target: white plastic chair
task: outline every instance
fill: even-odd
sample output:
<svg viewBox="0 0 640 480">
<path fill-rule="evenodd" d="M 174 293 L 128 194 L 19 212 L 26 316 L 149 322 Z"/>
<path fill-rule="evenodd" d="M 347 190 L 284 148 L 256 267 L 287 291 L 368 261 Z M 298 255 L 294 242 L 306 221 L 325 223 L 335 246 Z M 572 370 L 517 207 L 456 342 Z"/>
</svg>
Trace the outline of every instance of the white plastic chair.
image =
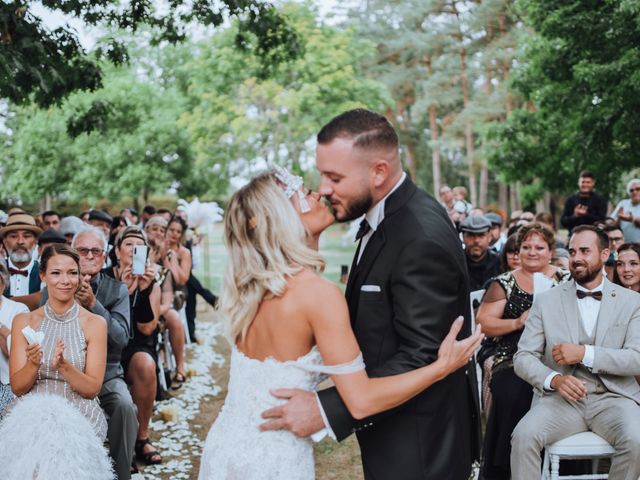
<svg viewBox="0 0 640 480">
<path fill-rule="evenodd" d="M 615 453 L 614 449 L 608 442 L 598 435 L 590 431 L 575 434 L 549 445 L 545 446 L 545 451 L 542 476 L 542 480 L 558 480 L 561 478 L 567 480 L 586 480 L 609 479 L 608 474 L 597 474 L 598 459 L 610 457 Z M 559 464 L 561 459 L 592 459 L 592 474 L 559 476 Z"/>
<path fill-rule="evenodd" d="M 474 304 L 476 301 L 480 303 L 485 293 L 485 289 L 482 289 L 470 292 L 470 308 L 471 312 L 470 315 L 470 320 L 471 324 L 470 326 L 472 335 L 475 331 L 476 324 L 475 317 Z M 482 399 L 482 368 L 476 361 L 476 374 L 478 386 L 479 398 Z M 474 356 L 477 360 L 477 351 Z"/>
<path fill-rule="evenodd" d="M 471 317 L 470 316 L 471 324 L 471 333 L 475 332 L 475 326 L 476 324 L 475 319 L 475 315 L 474 304 L 477 300 L 478 304 L 481 302 L 485 292 L 485 289 L 482 289 L 471 292 L 470 293 Z"/>
</svg>

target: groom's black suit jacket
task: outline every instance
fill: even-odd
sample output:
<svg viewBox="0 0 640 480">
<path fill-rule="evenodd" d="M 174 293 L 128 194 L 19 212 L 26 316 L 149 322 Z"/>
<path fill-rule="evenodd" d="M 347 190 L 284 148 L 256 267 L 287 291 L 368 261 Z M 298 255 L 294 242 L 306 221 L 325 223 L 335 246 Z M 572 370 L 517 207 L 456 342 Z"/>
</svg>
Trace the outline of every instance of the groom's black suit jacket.
<svg viewBox="0 0 640 480">
<path fill-rule="evenodd" d="M 357 265 L 354 259 L 346 291 L 352 326 L 361 349 L 369 376 L 378 377 L 394 375 L 432 363 L 437 357 L 438 348 L 456 317 L 462 315 L 469 319 L 469 282 L 464 255 L 458 235 L 444 209 L 434 198 L 418 188 L 408 178 L 385 201 L 385 218 L 370 238 Z M 469 364 L 395 409 L 361 420 L 352 418 L 334 387 L 319 392 L 319 398 L 331 426 L 339 441 L 356 432 L 361 449 L 364 472 L 366 480 L 415 480 L 467 480 L 473 460 L 478 458 L 480 441 L 479 407 L 474 366 Z M 381 291 L 365 291 L 360 290 L 363 285 L 378 285 Z M 466 321 L 460 338 L 470 335 L 469 325 Z"/>
</svg>

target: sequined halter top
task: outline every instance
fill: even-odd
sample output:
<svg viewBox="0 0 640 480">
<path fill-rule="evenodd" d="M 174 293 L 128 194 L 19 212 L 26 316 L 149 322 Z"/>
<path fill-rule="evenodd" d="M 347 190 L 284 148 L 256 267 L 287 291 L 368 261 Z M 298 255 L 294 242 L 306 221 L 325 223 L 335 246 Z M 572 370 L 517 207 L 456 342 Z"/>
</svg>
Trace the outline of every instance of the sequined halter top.
<svg viewBox="0 0 640 480">
<path fill-rule="evenodd" d="M 107 427 L 106 419 L 97 399 L 88 399 L 81 396 L 72 388 L 57 368 L 53 367 L 53 360 L 58 340 L 64 340 L 64 358 L 78 370 L 84 372 L 86 364 L 87 342 L 79 319 L 80 306 L 75 301 L 70 309 L 61 314 L 56 314 L 47 301 L 44 307 L 44 317 L 38 329 L 44 333 L 42 344 L 43 356 L 34 385 L 29 393 L 43 393 L 59 395 L 64 397 L 77 407 L 89 421 L 100 438 L 105 439 Z"/>
</svg>

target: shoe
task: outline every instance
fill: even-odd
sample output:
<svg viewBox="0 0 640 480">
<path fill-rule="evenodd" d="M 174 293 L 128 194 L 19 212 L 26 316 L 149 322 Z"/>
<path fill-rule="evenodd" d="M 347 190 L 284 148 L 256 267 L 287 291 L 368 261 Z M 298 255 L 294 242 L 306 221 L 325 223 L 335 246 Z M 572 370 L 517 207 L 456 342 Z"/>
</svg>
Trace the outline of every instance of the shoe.
<svg viewBox="0 0 640 480">
<path fill-rule="evenodd" d="M 185 374 L 178 372 L 177 371 L 171 381 L 171 385 L 170 386 L 171 390 L 177 390 L 181 388 L 183 384 L 186 380 Z"/>
<path fill-rule="evenodd" d="M 162 458 L 159 452 L 155 448 L 151 451 L 144 452 L 144 448 L 147 444 L 153 447 L 148 438 L 144 439 L 138 439 L 136 440 L 134 449 L 137 460 L 141 460 L 147 465 L 154 465 L 162 463 Z"/>
</svg>

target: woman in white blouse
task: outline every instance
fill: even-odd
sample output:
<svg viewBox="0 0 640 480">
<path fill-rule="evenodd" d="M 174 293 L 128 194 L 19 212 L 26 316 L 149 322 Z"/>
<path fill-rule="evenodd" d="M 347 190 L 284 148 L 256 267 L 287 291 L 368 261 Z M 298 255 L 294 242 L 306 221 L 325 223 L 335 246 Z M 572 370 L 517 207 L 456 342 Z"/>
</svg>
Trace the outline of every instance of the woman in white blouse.
<svg viewBox="0 0 640 480">
<path fill-rule="evenodd" d="M 0 418 L 2 418 L 5 409 L 14 398 L 9 382 L 9 360 L 10 338 L 12 323 L 15 316 L 20 313 L 24 313 L 29 311 L 26 305 L 14 301 L 0 295 Z M 4 291 L 5 287 L 9 284 L 9 274 L 6 266 L 4 262 L 0 262 L 0 291 Z"/>
</svg>

